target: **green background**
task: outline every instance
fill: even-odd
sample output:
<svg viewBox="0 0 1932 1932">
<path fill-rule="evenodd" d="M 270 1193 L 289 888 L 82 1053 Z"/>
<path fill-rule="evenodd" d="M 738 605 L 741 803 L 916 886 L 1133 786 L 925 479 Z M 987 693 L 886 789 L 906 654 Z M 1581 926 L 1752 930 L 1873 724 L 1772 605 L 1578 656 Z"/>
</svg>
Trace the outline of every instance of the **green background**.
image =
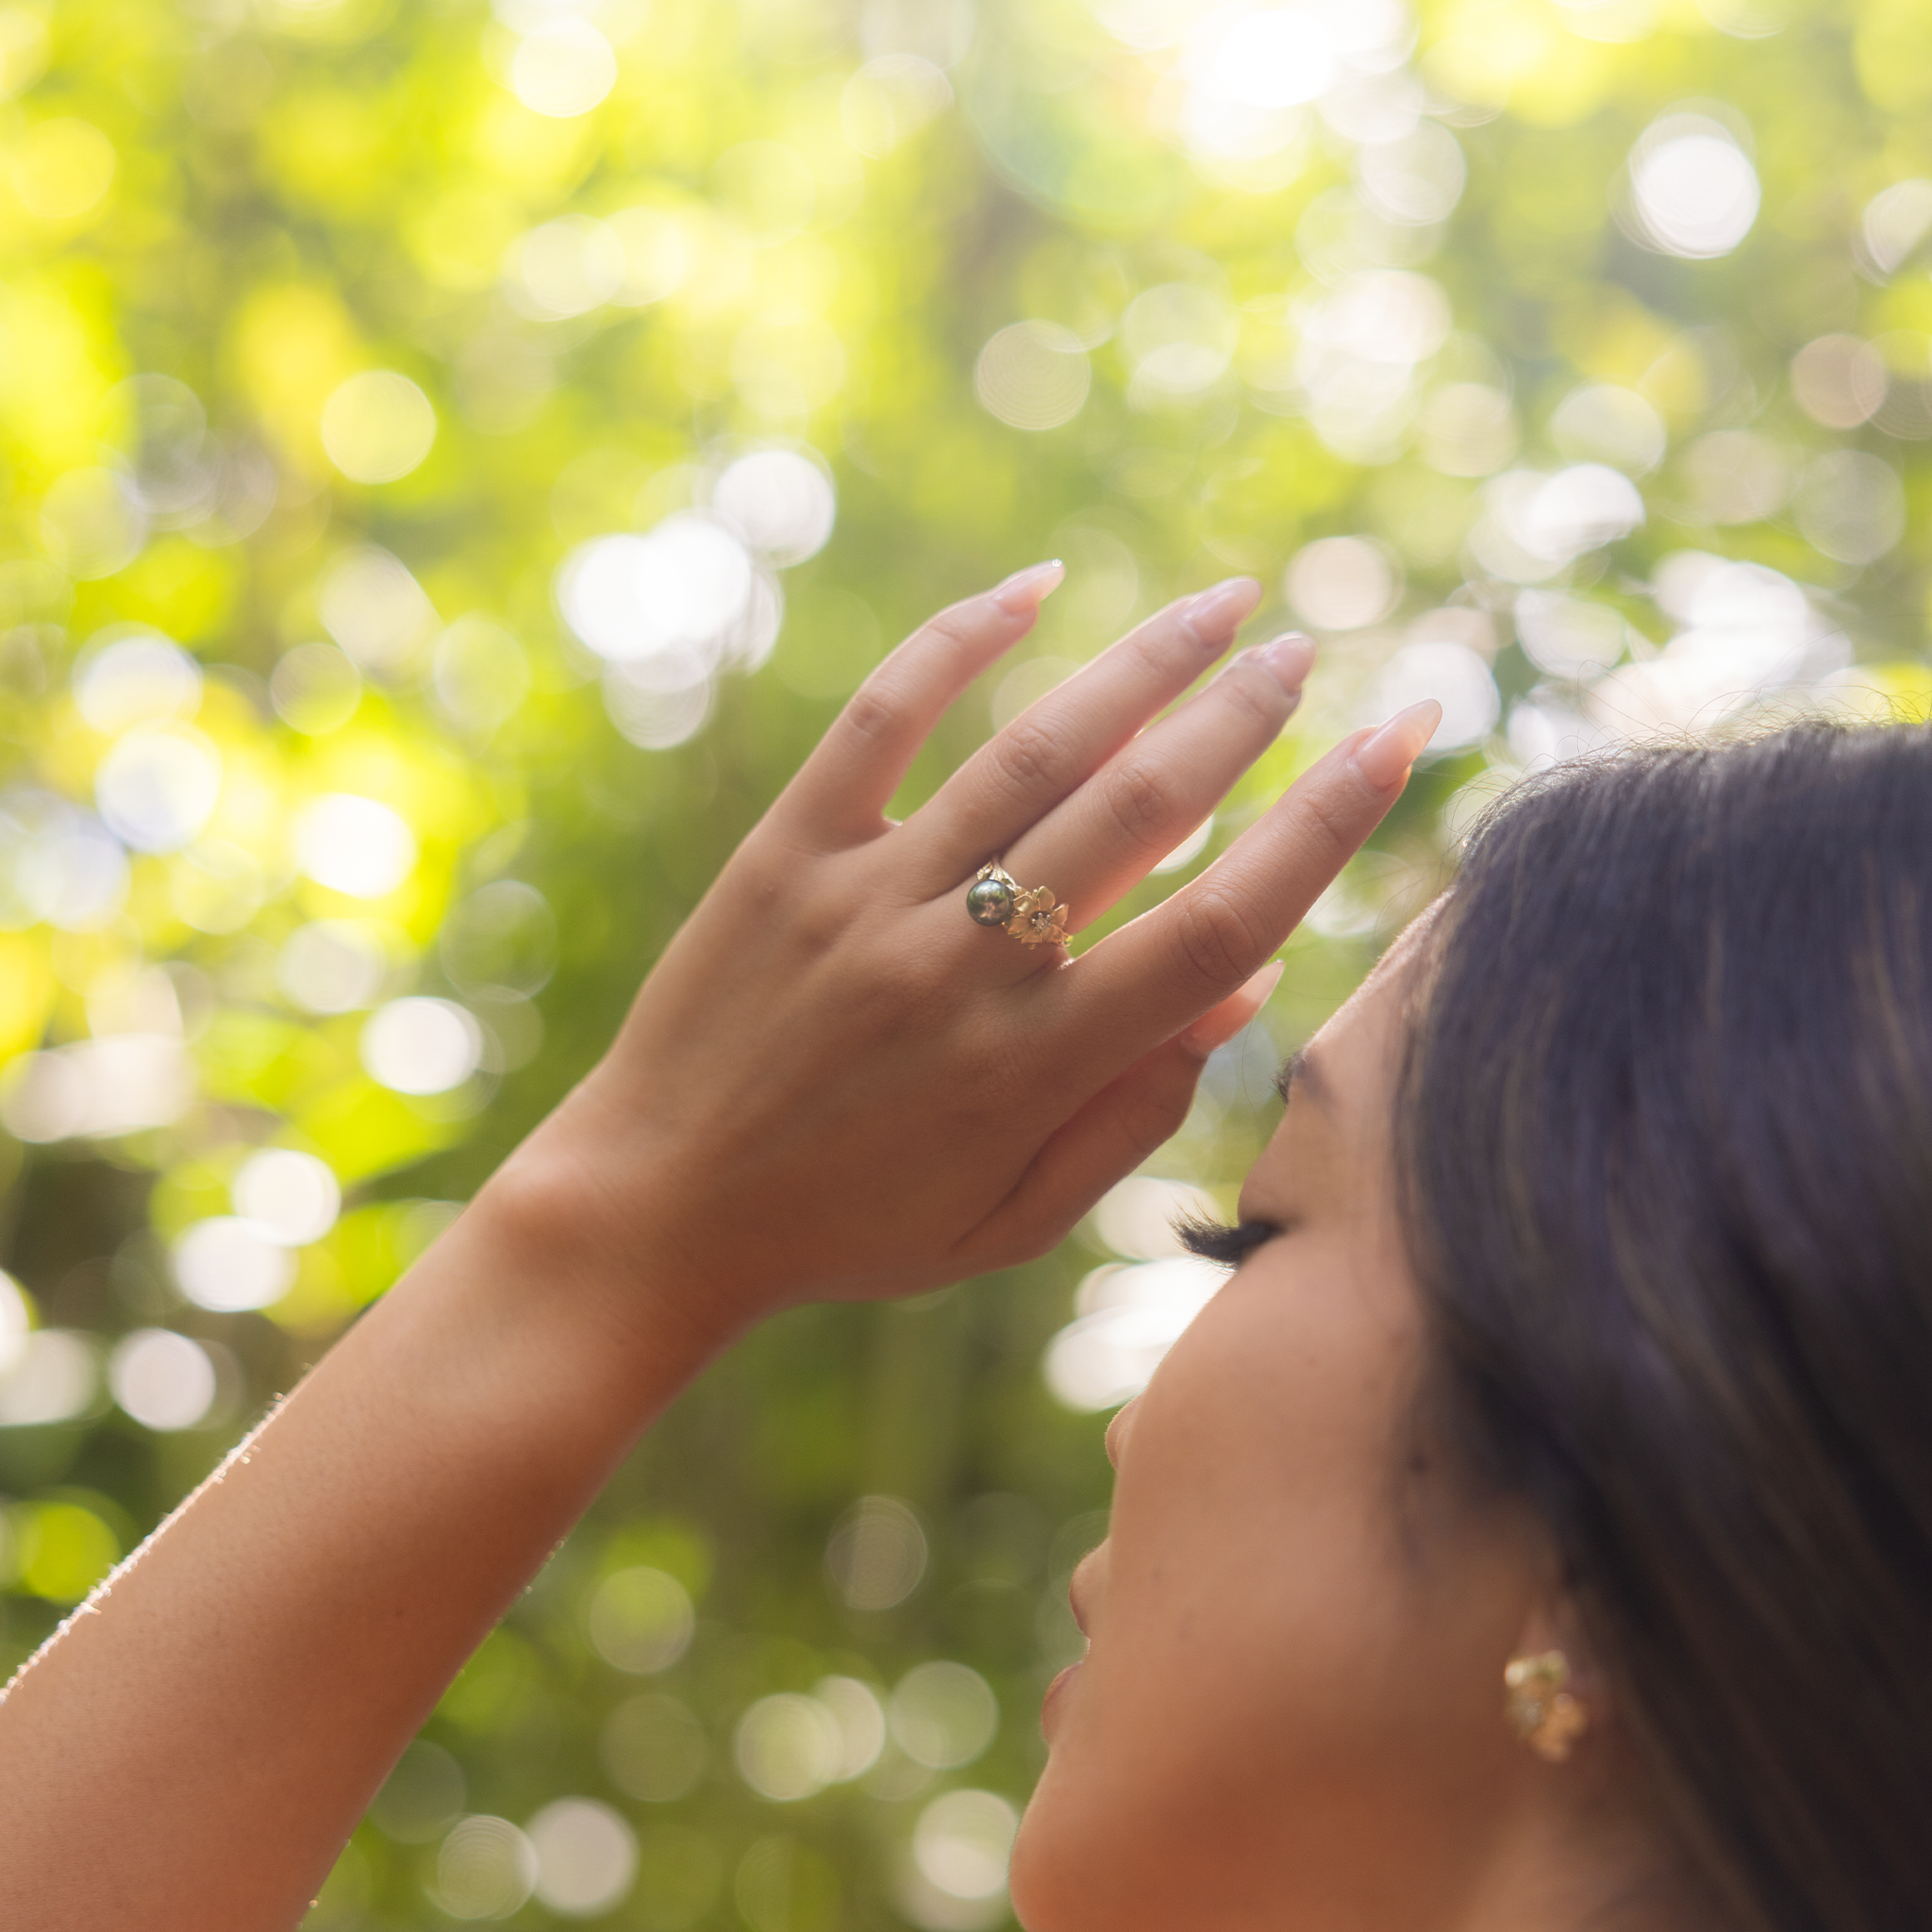
<svg viewBox="0 0 1932 1932">
<path fill-rule="evenodd" d="M 1231 1195 L 1269 1124 L 1265 1071 L 1343 998 L 1399 919 L 1433 890 L 1472 808 L 1549 751 L 1798 707 L 1921 702 L 1932 419 L 1931 189 L 1932 54 L 1924 0 L 1498 0 L 1308 9 L 1282 30 L 1359 42 L 1317 99 L 1269 101 L 1226 48 L 1285 15 L 1156 0 L 621 0 L 597 8 L 446 0 L 69 0 L 0 7 L 0 1255 L 43 1327 L 81 1337 L 96 1359 L 141 1328 L 193 1336 L 219 1369 L 216 1403 L 193 1427 L 151 1431 L 98 1391 L 66 1421 L 0 1426 L 0 1650 L 21 1659 L 412 1256 L 602 1048 L 651 959 L 871 663 L 932 608 L 1046 555 L 1071 565 L 1036 634 L 948 719 L 907 790 L 908 805 L 1013 708 L 1170 596 L 1249 570 L 1267 587 L 1249 639 L 1301 620 L 1324 654 L 1304 714 L 1217 817 L 1204 850 L 1131 899 L 1126 917 L 1202 864 L 1337 733 L 1449 675 L 1474 710 L 1313 922 L 1258 1031 L 1216 1058 L 1206 1101 L 1147 1172 Z M 660 1932 L 1002 1924 L 1002 1908 L 919 1891 L 908 1845 L 925 1805 L 957 1786 L 1024 1799 L 1039 1766 L 1038 1694 L 1069 1650 L 1065 1574 L 1101 1533 L 1108 1487 L 1098 1420 L 1054 1400 L 1041 1365 L 1083 1274 L 1117 1255 L 1091 1224 L 1048 1260 L 894 1307 L 799 1311 L 748 1341 L 678 1404 L 461 1678 L 313 1914 L 329 1928 L 448 1925 L 438 1845 L 458 1813 L 524 1822 L 562 1795 L 610 1805 L 640 1838 L 642 1875 L 597 1923 Z M 768 658 L 719 671 L 701 729 L 651 750 L 614 724 L 602 665 L 559 618 L 557 573 L 577 544 L 696 512 L 733 458 L 764 446 L 802 452 L 836 494 L 836 527 L 813 556 L 761 565 L 784 609 Z M 58 916 L 60 826 L 95 841 L 118 728 L 76 705 L 73 666 L 134 625 L 185 646 L 204 683 L 167 727 L 222 780 L 189 831 L 132 855 L 120 886 Z M 792 1802 L 758 1796 L 735 1766 L 737 1724 L 756 1700 L 847 1675 L 880 1689 L 934 1659 L 968 1664 L 998 1699 L 997 1736 L 969 1763 L 922 1768 L 894 1745 L 873 1772 Z M 267 1308 L 221 1314 L 183 1296 L 169 1254 L 264 1145 L 317 1154 L 341 1176 L 345 1210 Z M 127 1030 L 178 1034 L 194 1092 L 162 1125 L 48 1135 L 29 1101 L 47 1060 Z M 412 993 L 468 1004 L 485 1027 L 485 1066 L 451 1091 L 409 1097 L 377 1084 L 358 1057 L 366 1006 Z M 358 897 L 304 875 L 291 854 L 298 813 L 331 791 L 377 799 L 411 826 L 418 862 L 393 891 Z M 1658 226 L 1644 158 L 1686 133 L 1748 161 L 1762 205 L 1703 259 Z M 863 1496 L 899 1498 L 923 1526 L 925 1569 L 895 1607 L 853 1609 L 827 1582 L 827 1538 Z M 641 1564 L 677 1578 L 696 1605 L 690 1648 L 653 1674 L 615 1669 L 588 1634 L 601 1579 Z M 291 996 L 283 948 L 313 921 L 361 921 L 384 962 L 380 989 L 334 1015 Z M 344 382 L 377 370 L 434 441 L 391 481 L 341 426 Z M 682 1796 L 642 1796 L 609 1727 L 616 1710 L 707 1754 Z M 518 59 L 559 38 L 607 75 L 594 101 L 523 100 Z M 1577 532 L 1544 479 L 1579 471 L 1607 521 Z M 539 1898 L 508 1923 L 559 1923 Z"/>
</svg>

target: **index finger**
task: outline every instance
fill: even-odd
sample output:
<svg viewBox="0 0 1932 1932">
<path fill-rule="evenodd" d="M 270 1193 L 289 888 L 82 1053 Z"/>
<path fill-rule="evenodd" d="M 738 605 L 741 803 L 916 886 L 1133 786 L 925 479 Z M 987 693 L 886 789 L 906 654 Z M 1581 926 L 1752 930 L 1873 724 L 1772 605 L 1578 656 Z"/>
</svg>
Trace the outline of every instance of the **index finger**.
<svg viewBox="0 0 1932 1932">
<path fill-rule="evenodd" d="M 869 675 L 774 807 L 775 816 L 801 818 L 817 837 L 859 843 L 884 830 L 882 813 L 936 723 L 979 672 L 1024 636 L 1036 621 L 1040 605 L 1065 576 L 1064 566 L 1057 559 L 1020 570 L 990 591 L 951 606 L 919 627 Z"/>
<path fill-rule="evenodd" d="M 1127 1041 L 1168 1039 L 1239 987 L 1274 952 L 1399 798 L 1410 768 L 1441 720 L 1441 706 L 1427 699 L 1397 714 L 1376 730 L 1343 741 L 1308 771 L 1201 877 L 1074 962 L 1074 971 L 1058 976 L 1076 998 L 1092 998 Z"/>
</svg>

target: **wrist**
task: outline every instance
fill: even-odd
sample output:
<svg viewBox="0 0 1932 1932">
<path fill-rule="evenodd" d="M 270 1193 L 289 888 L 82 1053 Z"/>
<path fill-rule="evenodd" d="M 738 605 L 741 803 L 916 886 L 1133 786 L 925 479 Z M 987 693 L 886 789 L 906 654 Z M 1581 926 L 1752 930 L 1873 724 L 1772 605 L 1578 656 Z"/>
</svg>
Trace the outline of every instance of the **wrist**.
<svg viewBox="0 0 1932 1932">
<path fill-rule="evenodd" d="M 680 1233 L 670 1204 L 683 1191 L 670 1162 L 625 1143 L 614 1123 L 601 1120 L 594 1098 L 581 1089 L 513 1152 L 478 1192 L 467 1215 L 496 1262 L 541 1307 L 544 1324 L 580 1338 L 586 1349 L 645 1390 L 671 1376 L 680 1385 L 750 1325 L 757 1316 L 710 1280 Z"/>
</svg>

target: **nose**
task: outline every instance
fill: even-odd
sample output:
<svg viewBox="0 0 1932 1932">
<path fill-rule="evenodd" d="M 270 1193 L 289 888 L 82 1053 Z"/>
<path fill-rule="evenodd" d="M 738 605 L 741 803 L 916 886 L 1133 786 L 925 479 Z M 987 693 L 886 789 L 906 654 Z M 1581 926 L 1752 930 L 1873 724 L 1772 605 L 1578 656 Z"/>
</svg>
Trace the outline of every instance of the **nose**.
<svg viewBox="0 0 1932 1932">
<path fill-rule="evenodd" d="M 1105 1443 L 1109 1462 L 1115 1469 L 1119 1469 L 1141 1398 L 1138 1396 L 1131 1400 L 1117 1412 L 1106 1431 Z"/>
</svg>

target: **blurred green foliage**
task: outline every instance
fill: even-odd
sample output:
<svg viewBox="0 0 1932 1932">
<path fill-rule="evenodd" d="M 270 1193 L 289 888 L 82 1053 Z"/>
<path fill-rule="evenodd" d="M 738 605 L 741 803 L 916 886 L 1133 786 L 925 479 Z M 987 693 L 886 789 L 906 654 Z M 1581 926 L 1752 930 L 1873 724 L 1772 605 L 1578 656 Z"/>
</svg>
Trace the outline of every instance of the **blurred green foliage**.
<svg viewBox="0 0 1932 1932">
<path fill-rule="evenodd" d="M 1263 1024 L 1216 1058 L 1190 1125 L 1149 1172 L 1230 1198 L 1267 1125 L 1267 1069 L 1345 996 L 1480 803 L 1524 768 L 1600 742 L 1799 706 L 1922 705 L 1932 396 L 1932 10 L 1920 0 L 1429 0 L 1415 18 L 1396 0 L 7 0 L 0 26 L 0 1256 L 21 1291 L 0 1306 L 0 1641 L 16 1659 L 208 1469 L 240 1427 L 397 1274 L 602 1047 L 650 960 L 869 665 L 934 607 L 1048 554 L 1072 567 L 1035 635 L 944 725 L 904 800 L 1138 616 L 1234 570 L 1262 577 L 1263 614 L 1318 631 L 1325 660 L 1298 724 L 1125 918 L 1202 865 L 1334 734 L 1419 694 L 1445 699 L 1444 741 L 1390 824 L 1314 913 Z M 1001 1833 L 1036 1771 L 1039 1690 L 1077 1647 L 1060 1598 L 1106 1508 L 1092 1321 L 1161 1241 L 1123 1208 L 1044 1263 L 892 1308 L 800 1311 L 742 1345 L 678 1406 L 454 1687 L 333 1876 L 311 1923 L 376 1932 L 478 1918 L 781 1932 L 1002 1924 Z M 1041 1376 L 1082 1276 L 1088 1353 Z"/>
</svg>

